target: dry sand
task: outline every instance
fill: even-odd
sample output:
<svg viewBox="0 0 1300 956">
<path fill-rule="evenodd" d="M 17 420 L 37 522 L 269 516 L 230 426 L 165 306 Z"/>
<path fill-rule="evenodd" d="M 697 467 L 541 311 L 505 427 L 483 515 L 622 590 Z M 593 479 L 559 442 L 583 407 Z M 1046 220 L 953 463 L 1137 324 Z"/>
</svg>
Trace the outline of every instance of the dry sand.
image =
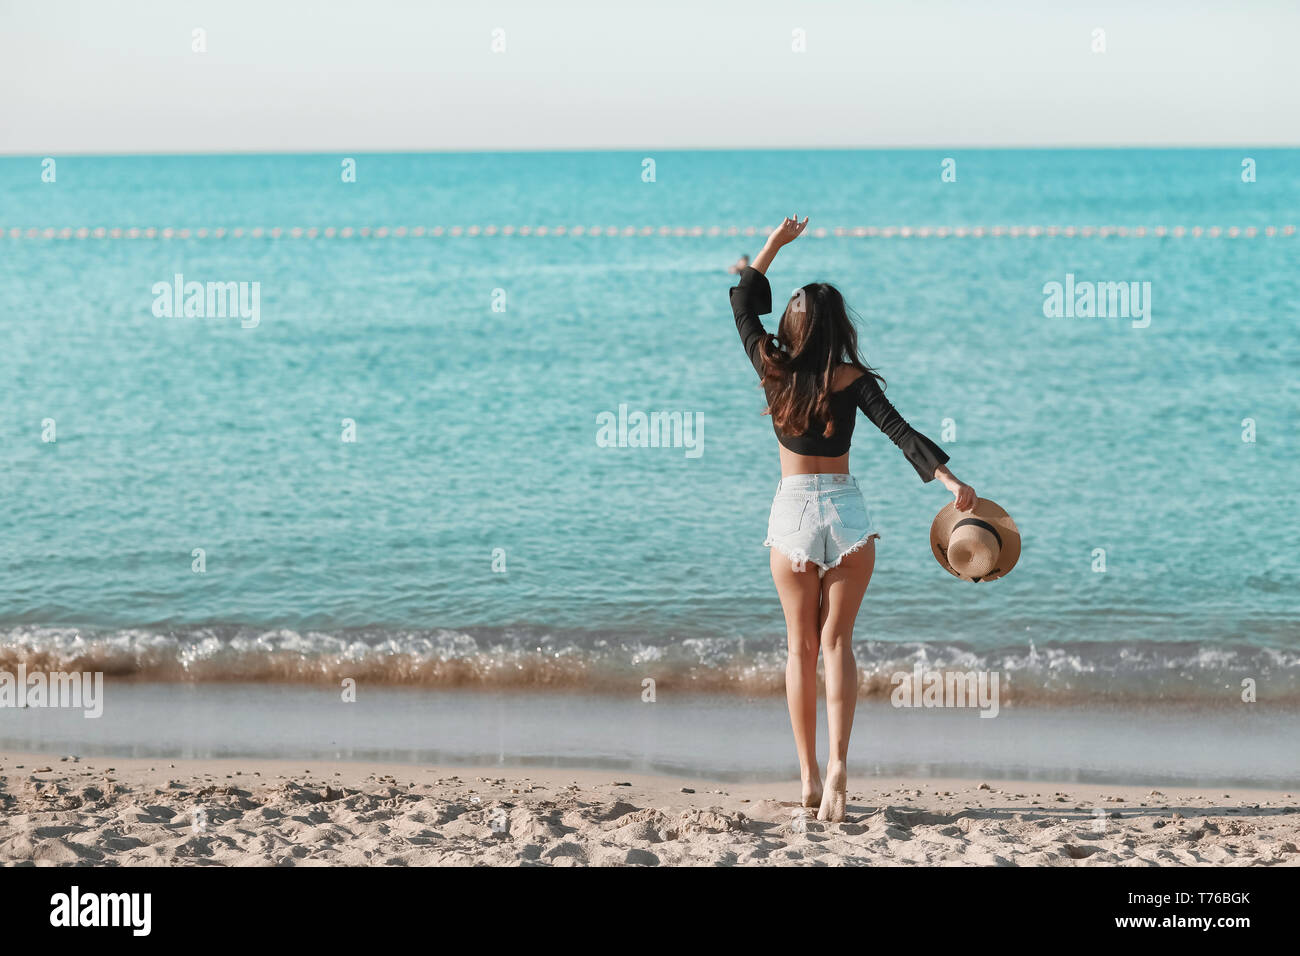
<svg viewBox="0 0 1300 956">
<path fill-rule="evenodd" d="M 1230 788 L 1167 788 L 886 778 L 852 779 L 848 817 L 842 825 L 795 818 L 798 783 L 732 785 L 600 771 L 433 767 L 312 761 L 127 759 L 0 753 L 0 864 L 65 865 L 824 865 L 869 864 L 1067 866 L 1074 865 L 1300 865 L 1300 806 L 1291 793 Z"/>
</svg>

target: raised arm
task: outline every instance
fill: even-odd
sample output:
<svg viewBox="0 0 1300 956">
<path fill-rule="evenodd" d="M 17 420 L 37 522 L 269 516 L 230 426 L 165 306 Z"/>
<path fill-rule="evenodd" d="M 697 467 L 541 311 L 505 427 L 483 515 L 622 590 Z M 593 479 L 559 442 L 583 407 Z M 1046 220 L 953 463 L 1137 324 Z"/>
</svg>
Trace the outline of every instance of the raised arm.
<svg viewBox="0 0 1300 956">
<path fill-rule="evenodd" d="M 796 217 L 786 218 L 771 234 L 751 265 L 743 269 L 738 284 L 730 290 L 730 299 L 737 328 L 745 351 L 756 371 L 761 376 L 763 371 L 760 347 L 767 334 L 759 316 L 772 312 L 771 291 L 765 273 L 779 249 L 799 236 L 807 225 L 807 216 L 801 224 Z"/>
<path fill-rule="evenodd" d="M 808 216 L 800 223 L 796 215 L 784 219 L 781 225 L 774 229 L 767 239 L 764 246 L 753 262 L 751 267 L 760 273 L 765 273 L 780 248 L 798 238 L 804 231 L 808 223 Z"/>
</svg>

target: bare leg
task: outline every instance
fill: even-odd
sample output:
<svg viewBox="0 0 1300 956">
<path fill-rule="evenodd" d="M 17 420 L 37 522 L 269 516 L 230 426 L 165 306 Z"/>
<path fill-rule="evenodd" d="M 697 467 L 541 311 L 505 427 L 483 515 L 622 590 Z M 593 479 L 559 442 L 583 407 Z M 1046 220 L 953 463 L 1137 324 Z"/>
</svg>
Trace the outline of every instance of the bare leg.
<svg viewBox="0 0 1300 956">
<path fill-rule="evenodd" d="M 824 795 L 817 819 L 838 822 L 844 819 L 847 785 L 847 753 L 857 699 L 858 675 L 852 644 L 854 622 L 874 568 L 875 548 L 872 539 L 862 549 L 845 557 L 839 566 L 827 571 L 821 583 L 820 636 L 824 662 L 829 736 L 829 755 Z"/>
<path fill-rule="evenodd" d="M 786 621 L 788 640 L 786 679 L 787 702 L 801 771 L 803 806 L 817 807 L 822 799 L 822 786 L 816 755 L 817 660 L 819 644 L 819 611 L 821 589 L 816 566 L 808 562 L 804 571 L 796 571 L 793 562 L 776 548 L 772 548 L 770 558 L 771 571 L 781 602 Z"/>
</svg>

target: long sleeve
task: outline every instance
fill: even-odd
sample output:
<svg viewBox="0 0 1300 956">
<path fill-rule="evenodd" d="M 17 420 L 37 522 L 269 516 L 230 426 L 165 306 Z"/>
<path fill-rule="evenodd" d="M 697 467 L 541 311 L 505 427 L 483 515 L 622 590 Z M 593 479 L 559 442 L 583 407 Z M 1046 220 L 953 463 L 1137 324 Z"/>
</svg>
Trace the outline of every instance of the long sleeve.
<svg viewBox="0 0 1300 956">
<path fill-rule="evenodd" d="M 747 266 L 742 272 L 738 285 L 730 289 L 730 298 L 737 329 L 745 351 L 759 375 L 763 374 L 760 344 L 767 334 L 758 316 L 772 312 L 770 284 L 764 274 Z"/>
<path fill-rule="evenodd" d="M 856 402 L 868 419 L 902 451 L 924 482 L 933 480 L 936 467 L 949 461 L 949 456 L 936 444 L 908 424 L 886 397 L 877 380 L 871 374 L 864 374 L 849 387 L 855 391 Z"/>
</svg>

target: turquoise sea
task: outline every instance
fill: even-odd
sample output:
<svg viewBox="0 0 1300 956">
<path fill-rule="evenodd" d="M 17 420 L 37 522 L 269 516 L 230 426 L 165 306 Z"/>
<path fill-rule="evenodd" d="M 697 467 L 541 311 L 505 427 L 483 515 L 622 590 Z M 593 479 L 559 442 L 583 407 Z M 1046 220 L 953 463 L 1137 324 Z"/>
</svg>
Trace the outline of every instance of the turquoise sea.
<svg viewBox="0 0 1300 956">
<path fill-rule="evenodd" d="M 1012 512 L 1025 538 L 1021 564 L 1004 580 L 973 586 L 947 576 L 928 551 L 928 525 L 949 497 L 937 483 L 923 485 L 884 436 L 860 422 L 851 461 L 883 536 L 857 635 L 868 696 L 884 694 L 888 674 L 917 664 L 1000 669 L 1021 702 L 1237 705 L 1246 678 L 1266 703 L 1300 708 L 1300 574 L 1294 506 L 1300 388 L 1300 150 L 1016 150 L 356 155 L 356 182 L 343 182 L 343 155 L 56 157 L 56 181 L 42 182 L 42 157 L 0 158 L 0 376 L 6 396 L 0 422 L 0 664 L 59 665 L 147 681 L 296 681 L 336 687 L 340 678 L 424 687 L 640 692 L 645 677 L 665 692 L 780 693 L 785 632 L 761 541 L 779 471 L 775 439 L 727 308 L 728 266 L 785 213 L 809 214 L 812 232 L 782 253 L 770 274 L 777 297 L 810 280 L 834 281 L 860 316 L 865 351 L 903 415 L 950 451 L 955 474 Z M 1070 276 L 1085 282 L 1150 282 L 1149 325 L 1121 317 L 1045 317 L 1043 286 Z M 602 446 L 597 420 L 621 407 L 682 414 L 703 424 L 697 449 Z M 156 287 L 183 282 L 257 284 L 258 319 L 155 314 Z M 1046 235 L 1051 227 L 1124 227 L 1128 234 Z M 967 231 L 965 236 L 880 234 L 897 226 Z M 1221 235 L 1172 235 L 1175 227 L 1221 227 Z M 944 158 L 956 159 L 956 182 L 940 180 Z M 1256 182 L 1242 182 L 1242 158 L 1255 160 Z"/>
</svg>

